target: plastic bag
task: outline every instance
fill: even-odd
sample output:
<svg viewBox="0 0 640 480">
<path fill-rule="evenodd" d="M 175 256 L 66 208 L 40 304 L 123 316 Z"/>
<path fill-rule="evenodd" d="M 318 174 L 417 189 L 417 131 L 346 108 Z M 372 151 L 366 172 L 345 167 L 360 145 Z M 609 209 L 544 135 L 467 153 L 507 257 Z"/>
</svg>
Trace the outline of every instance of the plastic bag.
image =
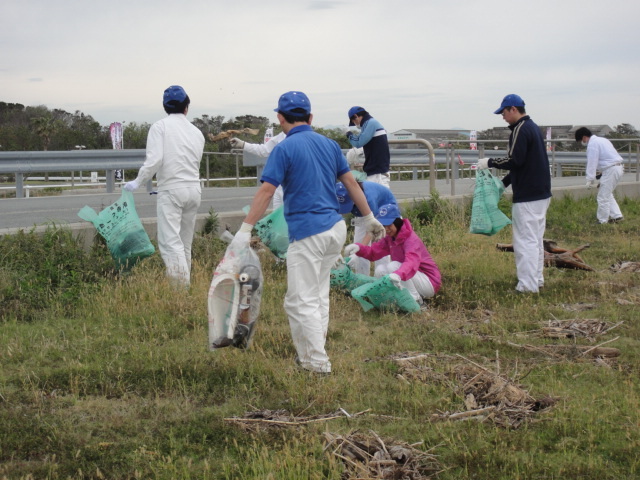
<svg viewBox="0 0 640 480">
<path fill-rule="evenodd" d="M 363 285 L 351 291 L 352 296 L 358 301 L 363 308 L 365 312 L 375 307 L 381 310 L 389 310 L 394 311 L 399 310 L 407 312 L 416 312 L 420 311 L 420 306 L 407 289 L 403 288 L 399 288 L 394 285 L 388 276 L 383 276 L 374 282 Z"/>
<path fill-rule="evenodd" d="M 281 206 L 257 222 L 254 226 L 263 244 L 269 248 L 273 254 L 282 259 L 286 258 L 289 244 L 288 227 L 284 215 L 284 206 Z"/>
<path fill-rule="evenodd" d="M 255 328 L 260 309 L 263 278 L 261 266 L 259 258 L 255 251 L 248 245 L 237 250 L 230 244 L 223 258 L 215 270 L 208 295 L 209 350 L 213 350 L 224 347 L 231 346 L 244 349 L 249 348 L 255 332 Z"/>
<path fill-rule="evenodd" d="M 338 268 L 330 270 L 330 287 L 334 287 L 349 292 L 356 288 L 369 283 L 375 282 L 377 278 L 361 274 L 354 273 L 346 264 L 349 260 L 349 257 L 344 259 L 344 263 Z"/>
<path fill-rule="evenodd" d="M 110 252 L 119 268 L 130 269 L 140 260 L 153 254 L 155 250 L 143 226 L 135 209 L 133 193 L 123 189 L 120 199 L 97 214 L 94 209 L 88 206 L 83 207 L 78 213 L 79 217 L 94 224 L 99 234 L 105 239 Z"/>
<path fill-rule="evenodd" d="M 490 236 L 495 234 L 507 225 L 511 224 L 511 220 L 498 208 L 498 202 L 504 190 L 504 187 L 501 180 L 492 175 L 488 169 L 477 170 L 476 182 L 472 206 L 472 210 L 470 226 L 470 233 L 477 234 L 481 234 Z"/>
</svg>

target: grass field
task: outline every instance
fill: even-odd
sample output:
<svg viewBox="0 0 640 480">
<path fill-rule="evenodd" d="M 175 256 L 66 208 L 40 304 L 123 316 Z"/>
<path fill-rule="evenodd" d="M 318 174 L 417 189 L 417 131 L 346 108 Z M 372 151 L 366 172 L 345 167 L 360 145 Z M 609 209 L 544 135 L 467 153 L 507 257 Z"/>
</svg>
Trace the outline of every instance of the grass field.
<svg viewBox="0 0 640 480">
<path fill-rule="evenodd" d="M 623 261 L 639 261 L 640 201 L 622 200 L 624 224 L 595 225 L 595 199 L 552 201 L 545 235 L 566 249 L 591 244 L 581 255 L 595 272 L 547 268 L 545 287 L 539 295 L 517 294 L 513 254 L 496 250 L 495 243 L 511 243 L 510 226 L 492 238 L 468 234 L 469 207 L 456 207 L 438 198 L 404 210 L 442 271 L 443 287 L 426 312 L 410 315 L 362 311 L 356 301 L 337 291 L 331 295 L 331 321 L 327 345 L 334 373 L 323 377 L 297 369 L 283 304 L 287 271 L 268 254 L 261 254 L 265 280 L 259 327 L 250 350 L 208 351 L 206 298 L 213 271 L 227 246 L 210 235 L 200 235 L 195 242 L 191 291 L 177 294 L 165 281 L 162 263 L 157 253 L 125 275 L 117 275 L 103 244 L 86 253 L 66 230 L 52 227 L 43 238 L 27 233 L 0 239 L 0 478 L 217 479 L 310 479 L 383 478 L 356 468 L 358 461 L 326 439 L 342 438 L 388 446 L 398 443 L 415 462 L 412 478 L 467 479 L 640 479 L 640 321 L 640 273 L 616 273 L 609 267 Z M 542 328 L 572 323 L 578 325 L 574 338 L 551 338 Z M 620 350 L 616 358 L 597 358 L 580 348 L 601 346 Z M 482 408 L 484 413 L 456 420 L 449 415 Z M 583 335 L 578 330 L 594 325 L 600 329 Z"/>
</svg>

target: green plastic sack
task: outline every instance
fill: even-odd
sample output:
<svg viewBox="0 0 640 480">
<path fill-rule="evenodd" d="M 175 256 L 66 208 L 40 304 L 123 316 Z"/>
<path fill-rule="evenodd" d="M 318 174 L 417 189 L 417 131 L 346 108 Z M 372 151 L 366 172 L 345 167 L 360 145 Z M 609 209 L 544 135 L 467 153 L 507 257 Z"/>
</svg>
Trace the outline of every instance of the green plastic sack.
<svg viewBox="0 0 640 480">
<path fill-rule="evenodd" d="M 83 207 L 78 213 L 79 217 L 94 224 L 97 231 L 105 240 L 111 254 L 119 268 L 130 269 L 140 260 L 153 254 L 155 250 L 144 228 L 135 209 L 133 193 L 123 189 L 120 199 L 97 214 L 94 209 L 88 206 Z"/>
<path fill-rule="evenodd" d="M 284 215 L 284 206 L 281 206 L 257 222 L 254 227 L 263 244 L 269 248 L 276 256 L 282 259 L 286 258 L 289 244 L 288 231 L 288 227 Z"/>
<path fill-rule="evenodd" d="M 372 283 L 368 283 L 357 288 L 351 292 L 352 296 L 358 301 L 363 308 L 365 312 L 375 307 L 384 311 L 395 311 L 416 312 L 420 311 L 420 306 L 407 289 L 396 287 L 391 281 L 388 276 L 383 276 Z"/>
<path fill-rule="evenodd" d="M 476 181 L 472 206 L 472 210 L 470 226 L 470 233 L 477 234 L 481 234 L 490 236 L 495 234 L 503 228 L 511 223 L 510 219 L 498 208 L 498 202 L 504 190 L 503 184 L 501 180 L 492 175 L 488 169 L 484 169 L 476 171 Z"/>
<path fill-rule="evenodd" d="M 340 268 L 332 269 L 330 273 L 330 287 L 337 288 L 349 292 L 356 288 L 369 283 L 375 282 L 376 278 L 367 275 L 354 273 L 346 264 L 350 258 L 348 257 L 344 259 L 344 263 Z"/>
</svg>

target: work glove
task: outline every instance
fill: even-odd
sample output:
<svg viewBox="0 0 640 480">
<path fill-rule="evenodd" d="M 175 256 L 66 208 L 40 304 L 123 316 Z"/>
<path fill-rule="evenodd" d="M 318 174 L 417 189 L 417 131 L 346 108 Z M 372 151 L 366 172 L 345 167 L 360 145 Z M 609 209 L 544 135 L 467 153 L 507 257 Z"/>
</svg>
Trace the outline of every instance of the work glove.
<svg viewBox="0 0 640 480">
<path fill-rule="evenodd" d="M 477 164 L 477 169 L 487 169 L 488 167 L 488 163 L 490 159 L 491 158 L 479 158 Z"/>
<path fill-rule="evenodd" d="M 366 232 L 370 234 L 372 238 L 372 243 L 382 238 L 385 234 L 385 230 L 381 223 L 374 217 L 373 213 L 370 213 L 362 218 L 362 222 Z"/>
<path fill-rule="evenodd" d="M 351 244 L 347 246 L 344 248 L 345 257 L 349 257 L 354 258 L 360 249 L 359 245 L 355 244 Z"/>
<path fill-rule="evenodd" d="M 332 270 L 339 270 L 344 267 L 345 264 L 344 259 L 341 255 L 339 255 L 336 260 L 333 266 L 332 265 Z"/>
<path fill-rule="evenodd" d="M 243 222 L 240 228 L 234 236 L 234 237 L 230 244 L 230 248 L 233 250 L 241 250 L 249 246 L 251 238 L 251 233 L 253 229 L 253 225 Z"/>
<path fill-rule="evenodd" d="M 126 191 L 132 192 L 138 189 L 139 187 L 140 186 L 138 181 L 137 180 L 133 180 L 133 181 L 126 182 L 123 187 Z"/>
<path fill-rule="evenodd" d="M 401 288 L 401 280 L 398 274 L 394 273 L 388 274 L 388 276 L 389 279 L 395 287 L 400 288 Z"/>
<path fill-rule="evenodd" d="M 587 180 L 586 183 L 586 187 L 589 189 L 593 188 L 593 187 L 595 184 L 596 183 L 595 180 Z"/>
<path fill-rule="evenodd" d="M 232 148 L 237 149 L 243 149 L 245 143 L 243 140 L 234 137 L 230 139 L 230 143 Z"/>
</svg>

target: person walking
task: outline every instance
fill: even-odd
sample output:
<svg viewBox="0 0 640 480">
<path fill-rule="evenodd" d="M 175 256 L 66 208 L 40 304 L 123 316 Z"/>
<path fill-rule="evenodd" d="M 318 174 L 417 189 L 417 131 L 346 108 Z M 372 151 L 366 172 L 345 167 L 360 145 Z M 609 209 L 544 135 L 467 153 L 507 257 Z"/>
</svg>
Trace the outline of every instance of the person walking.
<svg viewBox="0 0 640 480">
<path fill-rule="evenodd" d="M 493 114 L 501 114 L 511 130 L 507 148 L 507 156 L 502 158 L 481 158 L 478 162 L 477 168 L 496 168 L 510 171 L 502 180 L 506 189 L 511 184 L 513 192 L 512 218 L 513 234 L 513 244 L 518 282 L 516 287 L 516 291 L 537 293 L 544 284 L 544 253 L 543 240 L 546 224 L 546 215 L 551 196 L 551 180 L 549 162 L 543 137 L 539 128 L 526 113 L 525 103 L 521 97 L 515 94 L 505 96 L 500 106 Z"/>
<path fill-rule="evenodd" d="M 254 224 L 262 217 L 277 187 L 283 185 L 284 213 L 289 233 L 289 245 L 287 255 L 287 269 L 288 285 L 284 304 L 297 354 L 296 361 L 304 369 L 319 373 L 331 373 L 331 363 L 325 349 L 329 320 L 330 271 L 339 257 L 346 238 L 346 225 L 338 211 L 339 207 L 334 186 L 339 179 L 344 184 L 351 197 L 364 216 L 367 231 L 375 238 L 382 236 L 385 230 L 371 212 L 364 195 L 351 173 L 344 155 L 336 142 L 314 132 L 311 126 L 312 118 L 310 101 L 304 92 L 290 91 L 280 96 L 276 110 L 278 121 L 288 138 L 273 149 L 261 177 L 262 184 L 255 195 L 248 214 L 229 248 L 239 249 L 248 246 Z"/>
<path fill-rule="evenodd" d="M 595 185 L 597 171 L 601 172 L 600 184 L 597 195 L 597 220 L 600 224 L 609 223 L 616 223 L 623 220 L 623 216 L 613 193 L 623 174 L 623 159 L 609 140 L 592 134 L 586 126 L 576 129 L 575 139 L 587 148 L 586 185 L 590 189 Z"/>
<path fill-rule="evenodd" d="M 199 170 L 205 143 L 204 137 L 200 130 L 190 123 L 186 116 L 190 103 L 190 98 L 181 86 L 173 85 L 165 90 L 163 96 L 163 107 L 168 116 L 154 123 L 149 130 L 146 147 L 146 158 L 135 179 L 126 183 L 123 188 L 129 191 L 134 191 L 157 175 L 157 235 L 159 251 L 166 268 L 166 274 L 175 285 L 188 288 L 190 284 L 191 258 L 191 249 L 195 228 L 196 216 L 201 200 L 201 190 Z"/>
<path fill-rule="evenodd" d="M 346 131 L 346 135 L 351 145 L 357 148 L 362 147 L 364 152 L 365 161 L 362 168 L 367 175 L 367 180 L 389 187 L 390 181 L 390 154 L 386 129 L 362 107 L 358 106 L 349 108 L 348 115 L 350 121 L 349 126 L 357 126 L 361 128 L 359 134 L 350 131 Z"/>
</svg>

